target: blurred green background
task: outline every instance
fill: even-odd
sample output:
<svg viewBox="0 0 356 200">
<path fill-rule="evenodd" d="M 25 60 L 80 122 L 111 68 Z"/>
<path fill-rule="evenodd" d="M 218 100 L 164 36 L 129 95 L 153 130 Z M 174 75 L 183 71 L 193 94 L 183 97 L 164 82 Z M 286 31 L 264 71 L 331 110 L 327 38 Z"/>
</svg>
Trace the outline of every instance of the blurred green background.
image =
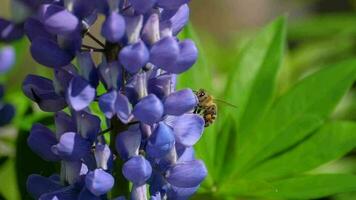
<svg viewBox="0 0 356 200">
<path fill-rule="evenodd" d="M 226 91 L 231 86 L 229 80 L 230 74 L 235 71 L 236 64 L 241 51 L 249 45 L 248 41 L 252 38 L 267 24 L 277 17 L 283 15 L 287 16 L 287 43 L 281 69 L 277 78 L 277 85 L 276 98 L 282 96 L 299 80 L 329 64 L 356 57 L 356 0 L 218 0 L 192 0 L 191 7 L 191 25 L 194 29 L 195 41 L 199 40 L 201 56 L 207 58 L 198 64 L 201 73 L 206 74 L 206 81 L 189 80 L 190 75 L 181 78 L 180 87 L 206 88 L 215 97 L 235 104 L 233 95 L 226 95 Z M 26 139 L 26 133 L 34 122 L 40 121 L 51 124 L 47 114 L 42 113 L 25 98 L 19 89 L 26 74 L 35 73 L 51 77 L 51 71 L 39 66 L 30 57 L 27 38 L 15 43 L 17 54 L 16 66 L 5 76 L 0 79 L 7 87 L 8 93 L 7 100 L 16 105 L 18 112 L 13 125 L 1 129 L 0 140 L 0 163 L 6 163 L 0 166 L 0 193 L 4 195 L 4 199 L 15 200 L 20 198 L 19 191 L 24 189 L 24 183 L 17 184 L 31 169 L 25 169 L 26 163 L 21 161 L 16 155 L 29 151 L 23 145 Z M 334 120 L 356 120 L 356 83 L 353 88 L 344 96 L 330 117 Z M 327 163 L 317 168 L 314 172 L 327 172 L 356 174 L 356 150 L 349 153 L 341 159 Z M 202 189 L 201 193 L 194 199 L 259 199 L 254 197 L 248 198 L 243 195 L 231 196 L 222 198 L 218 195 L 214 196 L 214 187 L 209 186 Z M 234 132 L 234 125 L 224 127 L 225 122 L 221 119 L 213 128 L 209 128 L 206 134 L 218 134 L 216 130 L 223 130 L 227 132 Z M 344 193 L 321 198 L 324 200 L 328 199 L 339 200 L 351 200 L 356 199 L 356 193 Z M 10 16 L 9 0 L 0 0 L 0 16 Z M 231 108 L 222 105 L 218 116 L 226 116 L 235 111 Z M 34 168 L 38 171 L 45 171 L 56 166 L 39 165 L 41 169 Z M 199 146 L 198 152 L 210 152 L 211 148 Z M 23 174 L 16 174 L 14 170 L 23 171 Z M 230 151 L 229 146 L 224 146 L 226 151 Z M 19 131 L 13 127 L 21 127 Z M 191 70 L 190 74 L 197 73 Z M 23 98 L 14 98 L 22 95 Z M 256 188 L 260 186 L 253 183 Z M 187 32 L 188 36 L 193 35 Z M 278 197 L 276 199 L 285 199 Z M 94 30 L 98 34 L 98 30 Z M 307 197 L 303 199 L 311 199 Z"/>
</svg>

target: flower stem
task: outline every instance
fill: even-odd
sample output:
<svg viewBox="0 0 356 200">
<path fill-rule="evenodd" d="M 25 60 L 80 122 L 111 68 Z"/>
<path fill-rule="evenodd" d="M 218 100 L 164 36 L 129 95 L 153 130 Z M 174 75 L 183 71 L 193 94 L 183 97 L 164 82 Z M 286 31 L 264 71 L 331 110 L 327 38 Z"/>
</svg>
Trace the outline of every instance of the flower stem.
<svg viewBox="0 0 356 200">
<path fill-rule="evenodd" d="M 116 151 L 115 144 L 116 138 L 118 134 L 128 129 L 128 126 L 124 124 L 116 117 L 115 117 L 111 120 L 112 132 L 111 130 L 110 143 L 110 147 L 111 151 L 115 154 L 116 159 L 114 160 L 113 175 L 115 178 L 115 184 L 111 192 L 111 196 L 113 197 L 124 196 L 128 199 L 130 194 L 129 182 L 125 178 L 122 173 L 122 167 L 124 163 L 124 162 L 118 155 Z"/>
</svg>

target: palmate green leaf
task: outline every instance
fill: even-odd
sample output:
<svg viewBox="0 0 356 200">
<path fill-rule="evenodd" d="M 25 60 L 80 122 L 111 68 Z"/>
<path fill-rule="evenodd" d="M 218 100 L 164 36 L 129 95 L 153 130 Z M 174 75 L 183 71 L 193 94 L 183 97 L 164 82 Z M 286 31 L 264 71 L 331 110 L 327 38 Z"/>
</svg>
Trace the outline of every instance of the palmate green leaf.
<svg viewBox="0 0 356 200">
<path fill-rule="evenodd" d="M 302 140 L 323 124 L 324 120 L 327 118 L 350 87 L 355 79 L 356 75 L 356 60 L 348 60 L 325 68 L 301 81 L 293 88 L 280 98 L 265 117 L 263 121 L 256 131 L 252 132 L 244 143 L 237 155 L 239 165 L 235 169 L 236 174 L 243 174 L 255 165 L 279 152 L 283 151 Z"/>
<path fill-rule="evenodd" d="M 310 170 L 323 164 L 341 157 L 356 147 L 356 122 L 331 122 L 322 126 L 317 132 L 297 146 L 281 155 L 269 160 L 243 175 L 244 178 L 261 179 L 267 179 L 290 176 Z"/>
<path fill-rule="evenodd" d="M 258 197 L 262 199 L 314 199 L 346 192 L 351 192 L 356 190 L 356 176 L 345 174 L 319 174 L 317 175 L 305 175 L 284 179 L 278 180 L 271 182 L 260 181 L 244 180 L 238 180 L 233 182 L 220 190 L 220 195 L 237 197 L 235 196 L 241 196 L 254 197 L 251 199 L 255 199 Z"/>
<path fill-rule="evenodd" d="M 271 185 L 274 189 L 274 191 L 262 192 L 260 194 L 256 194 L 259 196 L 275 198 L 294 199 L 314 199 L 332 195 L 347 192 L 356 191 L 356 176 L 352 175 L 342 174 L 322 174 L 318 175 L 311 175 L 303 176 L 272 182 Z"/>
<path fill-rule="evenodd" d="M 256 38 L 246 45 L 239 56 L 239 59 L 234 72 L 231 75 L 226 95 L 227 100 L 238 106 L 238 109 L 230 109 L 229 121 L 233 120 L 235 128 L 232 130 L 226 130 L 226 124 L 223 124 L 220 128 L 221 135 L 217 141 L 217 145 L 222 146 L 217 151 L 216 163 L 223 164 L 224 168 L 222 166 L 218 167 L 223 171 L 220 174 L 227 176 L 231 175 L 225 172 L 227 168 L 231 169 L 235 168 L 236 157 L 236 152 L 241 145 L 249 138 L 249 134 L 262 118 L 271 105 L 273 101 L 276 85 L 276 79 L 283 57 L 283 52 L 285 45 L 285 17 L 280 17 L 264 29 Z M 230 142 L 230 152 L 226 152 L 225 145 Z"/>
</svg>

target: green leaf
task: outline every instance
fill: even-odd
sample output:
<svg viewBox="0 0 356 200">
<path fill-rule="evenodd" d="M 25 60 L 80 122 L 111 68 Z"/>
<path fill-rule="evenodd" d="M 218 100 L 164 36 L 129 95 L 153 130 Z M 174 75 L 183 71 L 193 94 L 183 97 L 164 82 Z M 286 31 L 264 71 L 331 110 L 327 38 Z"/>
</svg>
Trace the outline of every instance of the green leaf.
<svg viewBox="0 0 356 200">
<path fill-rule="evenodd" d="M 297 146 L 283 154 L 265 162 L 243 176 L 256 179 L 265 179 L 288 176 L 310 170 L 323 164 L 341 157 L 356 147 L 356 123 L 352 122 L 333 122 L 325 125 L 313 135 Z"/>
<path fill-rule="evenodd" d="M 282 180 L 276 181 L 271 184 L 276 190 L 263 193 L 258 193 L 259 196 L 275 198 L 296 199 L 314 199 L 328 196 L 340 193 L 356 191 L 356 176 L 352 175 L 342 174 L 324 174 L 320 175 L 311 175 L 298 177 Z"/>
<path fill-rule="evenodd" d="M 294 40 L 301 39 L 299 40 L 312 39 L 319 39 L 325 37 L 338 35 L 339 37 L 345 35 L 356 35 L 356 15 L 353 13 L 345 13 L 341 14 L 337 13 L 338 14 L 333 14 L 319 15 L 308 19 L 304 19 L 292 24 L 289 28 L 289 38 Z"/>
<path fill-rule="evenodd" d="M 307 136 L 323 124 L 323 122 L 330 114 L 355 80 L 356 68 L 356 60 L 349 60 L 325 68 L 301 81 L 293 88 L 280 98 L 265 117 L 263 121 L 256 131 L 252 132 L 241 148 L 237 156 L 239 166 L 235 168 L 235 173 L 244 174 L 250 168 L 262 161 L 294 145 Z"/>
<path fill-rule="evenodd" d="M 0 167 L 0 179 L 2 184 L 0 188 L 0 192 L 5 198 L 3 199 L 15 200 L 20 199 L 19 197 L 16 179 L 16 173 L 14 167 L 14 161 L 12 160 L 8 160 L 5 164 Z"/>
<path fill-rule="evenodd" d="M 227 148 L 219 148 L 218 150 L 216 163 L 220 163 L 233 162 L 229 167 L 234 168 L 236 159 L 230 157 L 234 157 L 238 147 L 248 139 L 249 134 L 262 118 L 271 105 L 273 101 L 276 85 L 276 78 L 282 62 L 284 46 L 285 46 L 285 17 L 280 17 L 268 26 L 256 38 L 246 45 L 244 50 L 240 54 L 238 62 L 234 71 L 230 77 L 226 96 L 229 101 L 238 106 L 238 109 L 230 109 L 230 121 L 232 117 L 235 128 L 234 130 L 224 134 L 217 141 L 218 145 L 224 147 L 228 142 L 232 142 L 231 147 L 235 147 L 232 151 L 228 152 L 227 160 L 224 160 Z M 220 131 L 226 131 L 226 124 L 223 124 Z M 222 168 L 223 174 L 227 175 L 226 168 Z M 237 139 L 235 134 L 238 134 Z"/>
</svg>

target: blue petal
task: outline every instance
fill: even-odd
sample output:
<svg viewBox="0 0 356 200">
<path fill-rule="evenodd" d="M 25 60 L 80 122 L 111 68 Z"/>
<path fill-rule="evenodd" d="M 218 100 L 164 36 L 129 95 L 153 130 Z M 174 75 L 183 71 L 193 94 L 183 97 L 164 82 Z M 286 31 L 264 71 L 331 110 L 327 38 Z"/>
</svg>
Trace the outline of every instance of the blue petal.
<svg viewBox="0 0 356 200">
<path fill-rule="evenodd" d="M 56 92 L 58 94 L 65 96 L 68 89 L 71 81 L 74 77 L 78 76 L 78 73 L 74 65 L 70 64 L 68 65 L 60 68 L 56 68 L 54 71 L 54 81 L 53 81 Z"/>
<path fill-rule="evenodd" d="M 158 0 L 149 0 L 145 1 L 139 0 L 129 0 L 130 3 L 137 13 L 144 14 L 149 11 L 149 10 L 153 8 L 153 7 L 157 1 Z"/>
<path fill-rule="evenodd" d="M 45 66 L 50 67 L 61 67 L 69 64 L 74 57 L 74 56 L 59 47 L 58 44 L 51 40 L 43 37 L 38 37 L 33 40 L 30 48 L 32 57 L 39 63 Z"/>
<path fill-rule="evenodd" d="M 93 13 L 95 12 L 96 6 L 96 2 L 93 0 L 94 1 L 80 0 L 75 0 L 73 4 L 73 12 L 75 15 L 76 16 L 81 19 L 84 19 L 89 16 Z"/>
<path fill-rule="evenodd" d="M 97 196 L 96 196 L 90 192 L 87 188 L 83 188 L 79 195 L 78 200 L 102 200 L 102 198 Z"/>
<path fill-rule="evenodd" d="M 125 21 L 123 17 L 119 14 L 115 12 L 112 12 L 106 19 L 103 24 L 102 27 L 101 33 L 104 38 L 113 43 L 118 42 L 119 42 L 124 35 L 125 33 Z"/>
<path fill-rule="evenodd" d="M 194 161 L 179 163 L 174 166 L 170 169 L 168 170 L 166 178 L 169 183 L 176 187 L 188 188 L 192 188 L 197 186 L 204 180 L 207 175 L 207 170 L 203 162 L 199 160 L 194 160 Z"/>
<path fill-rule="evenodd" d="M 85 184 L 87 189 L 92 193 L 97 196 L 99 196 L 105 194 L 110 191 L 114 184 L 114 179 L 111 174 L 108 173 L 101 169 L 96 169 L 95 171 L 91 172 L 90 172 L 86 175 Z"/>
<path fill-rule="evenodd" d="M 27 140 L 27 142 L 31 150 L 37 154 L 42 158 L 45 160 L 50 161 L 59 161 L 60 159 L 58 156 L 53 153 L 51 149 L 53 145 L 57 144 L 57 140 L 53 132 L 46 127 L 40 124 L 34 124 L 30 132 L 30 134 Z"/>
<path fill-rule="evenodd" d="M 77 161 L 83 158 L 89 153 L 90 153 L 91 147 L 90 143 L 79 135 L 79 134 L 72 132 L 67 132 L 69 133 L 64 133 L 61 137 L 58 144 L 53 146 L 52 147 L 52 151 L 63 159 L 69 161 Z"/>
<path fill-rule="evenodd" d="M 177 161 L 178 163 L 180 162 L 184 162 L 191 161 L 195 160 L 195 152 L 193 147 L 185 147 L 181 145 L 178 145 L 177 143 L 176 147 L 178 159 Z"/>
<path fill-rule="evenodd" d="M 167 71 L 169 71 L 165 69 L 170 69 L 171 66 L 174 66 L 178 57 L 180 50 L 178 43 L 176 39 L 172 37 L 165 37 L 153 45 L 150 51 L 150 62 L 154 65 Z"/>
<path fill-rule="evenodd" d="M 41 195 L 59 190 L 63 187 L 59 182 L 51 180 L 50 178 L 44 177 L 39 175 L 33 174 L 28 177 L 26 184 L 27 190 L 34 199 L 38 199 Z"/>
<path fill-rule="evenodd" d="M 79 111 L 81 112 L 76 112 L 74 113 L 76 120 L 77 128 L 77 132 L 84 138 L 92 142 L 95 141 L 99 133 L 101 128 L 100 123 L 101 123 L 100 118 L 85 111 Z"/>
<path fill-rule="evenodd" d="M 180 9 L 174 10 L 163 10 L 161 16 L 163 20 L 163 22 L 161 22 L 161 26 L 170 26 L 172 30 L 173 34 L 173 35 L 177 35 L 186 25 L 189 21 L 189 15 L 190 13 L 189 6 L 186 4 L 183 5 L 178 8 Z"/>
<path fill-rule="evenodd" d="M 160 37 L 159 21 L 159 17 L 158 14 L 154 13 L 155 14 L 150 15 L 145 24 L 142 31 L 142 36 L 143 41 L 150 45 L 152 45 L 158 41 L 159 41 Z"/>
<path fill-rule="evenodd" d="M 140 41 L 134 44 L 126 46 L 121 50 L 119 55 L 119 59 L 121 63 L 129 73 L 137 73 L 140 69 L 146 65 L 149 60 L 149 52 L 147 48 L 144 43 Z"/>
<path fill-rule="evenodd" d="M 178 116 L 190 111 L 191 111 L 196 107 L 198 103 L 198 99 L 194 93 L 191 89 L 185 89 L 173 93 L 168 96 L 164 101 L 164 104 L 165 114 Z"/>
<path fill-rule="evenodd" d="M 99 106 L 101 110 L 105 115 L 105 117 L 109 119 L 113 118 L 116 113 L 115 105 L 117 97 L 117 93 L 114 89 L 113 91 L 107 93 L 100 96 L 99 101 Z"/>
<path fill-rule="evenodd" d="M 122 160 L 126 160 L 134 156 L 138 155 L 139 150 L 141 143 L 142 135 L 140 129 L 137 127 L 133 128 L 130 129 L 130 130 L 123 132 L 118 135 L 116 139 L 116 149 L 120 156 Z"/>
<path fill-rule="evenodd" d="M 131 200 L 147 200 L 147 186 L 145 185 L 133 185 L 131 191 Z"/>
<path fill-rule="evenodd" d="M 118 89 L 121 87 L 122 83 L 122 69 L 118 62 L 105 63 L 105 62 L 99 65 L 99 70 L 100 76 L 104 83 L 106 88 L 109 90 L 114 89 Z"/>
<path fill-rule="evenodd" d="M 204 121 L 202 117 L 198 115 L 194 114 L 186 114 L 176 118 L 173 122 L 173 128 L 175 136 L 177 143 L 179 143 L 187 147 L 192 146 L 197 143 L 200 138 L 202 135 L 204 128 Z"/>
<path fill-rule="evenodd" d="M 178 74 L 185 72 L 193 66 L 197 60 L 198 56 L 198 50 L 193 41 L 189 40 L 183 40 L 185 41 L 179 43 L 180 53 L 176 62 L 174 65 L 166 65 L 163 69 L 171 73 Z"/>
<path fill-rule="evenodd" d="M 13 48 L 9 46 L 6 46 L 0 49 L 0 74 L 6 72 L 14 65 L 15 61 L 15 52 Z"/>
<path fill-rule="evenodd" d="M 78 29 L 79 22 L 78 18 L 68 11 L 63 7 L 52 4 L 44 4 L 40 9 L 39 19 L 45 26 L 48 31 L 54 34 L 69 34 Z"/>
<path fill-rule="evenodd" d="M 149 139 L 146 148 L 148 155 L 154 158 L 161 158 L 169 153 L 172 148 L 174 147 L 175 141 L 173 132 L 171 128 L 163 122 L 160 122 Z"/>
<path fill-rule="evenodd" d="M 157 0 L 158 6 L 163 8 L 166 9 L 174 9 L 178 8 L 182 5 L 190 2 L 190 0 Z"/>
<path fill-rule="evenodd" d="M 198 185 L 198 186 L 190 188 L 183 188 L 172 186 L 171 187 L 168 191 L 168 193 L 167 195 L 169 199 L 174 200 L 183 200 L 188 199 L 198 190 L 200 185 Z"/>
<path fill-rule="evenodd" d="M 91 86 L 95 88 L 98 86 L 99 82 L 98 72 L 97 72 L 95 64 L 90 53 L 88 52 L 80 52 L 82 53 L 77 53 L 77 57 L 80 74 L 80 75 L 88 81 L 90 82 Z"/>
<path fill-rule="evenodd" d="M 25 32 L 30 41 L 32 41 L 37 38 L 41 37 L 46 38 L 53 41 L 56 39 L 55 35 L 52 34 L 47 31 L 41 22 L 34 18 L 27 19 L 24 26 Z"/>
<path fill-rule="evenodd" d="M 2 104 L 4 105 L 0 105 L 0 127 L 9 124 L 15 115 L 15 109 L 13 105 L 9 104 Z"/>
<path fill-rule="evenodd" d="M 153 93 L 158 97 L 161 99 L 163 99 L 170 94 L 175 91 L 176 83 L 175 78 L 176 80 L 176 75 L 172 74 L 165 74 L 148 80 L 148 91 L 149 93 Z"/>
<path fill-rule="evenodd" d="M 101 144 L 97 144 L 95 147 L 95 153 L 94 151 L 95 156 L 96 164 L 97 162 L 97 167 L 101 168 L 105 170 L 108 170 L 110 167 L 113 157 L 110 149 L 108 145 L 104 144 L 106 145 Z"/>
<path fill-rule="evenodd" d="M 58 140 L 62 134 L 68 132 L 74 132 L 77 130 L 76 127 L 75 123 L 73 120 L 71 116 L 70 116 L 64 112 L 57 112 L 55 115 L 55 121 L 56 133 Z"/>
<path fill-rule="evenodd" d="M 53 82 L 49 79 L 42 77 L 34 75 L 28 75 L 24 80 L 22 88 L 25 95 L 33 101 L 36 102 L 43 111 L 51 112 L 55 112 L 61 110 L 67 106 L 64 98 L 56 94 L 53 84 Z"/>
<path fill-rule="evenodd" d="M 164 109 L 163 106 L 162 102 L 154 95 L 153 94 L 149 94 L 149 95 L 141 99 L 140 102 L 135 105 L 133 112 L 134 116 L 142 122 L 148 124 L 152 124 L 159 121 L 162 118 Z"/>
<path fill-rule="evenodd" d="M 69 103 L 74 110 L 78 111 L 82 110 L 90 105 L 91 102 L 95 99 L 96 93 L 95 89 L 89 84 L 86 80 L 79 76 L 73 78 L 68 89 L 68 99 Z"/>
<path fill-rule="evenodd" d="M 118 118 L 124 123 L 126 124 L 129 122 L 131 114 L 131 106 L 129 101 L 127 97 L 124 95 L 120 93 L 117 96 L 116 103 L 115 107 Z"/>
<path fill-rule="evenodd" d="M 66 187 L 61 189 L 53 192 L 41 195 L 42 196 L 38 199 L 41 200 L 77 200 L 78 196 L 78 192 L 76 188 L 72 186 L 68 186 Z"/>
<path fill-rule="evenodd" d="M 142 156 L 137 156 L 133 157 L 129 160 L 123 165 L 122 172 L 126 179 L 132 182 L 133 182 L 134 185 L 139 186 L 143 185 L 150 177 L 152 173 L 152 168 L 149 162 Z"/>
<path fill-rule="evenodd" d="M 23 27 L 20 25 L 18 25 L 11 21 L 0 18 L 0 41 L 9 42 L 19 39 L 23 36 L 24 32 L 23 31 Z"/>
</svg>

